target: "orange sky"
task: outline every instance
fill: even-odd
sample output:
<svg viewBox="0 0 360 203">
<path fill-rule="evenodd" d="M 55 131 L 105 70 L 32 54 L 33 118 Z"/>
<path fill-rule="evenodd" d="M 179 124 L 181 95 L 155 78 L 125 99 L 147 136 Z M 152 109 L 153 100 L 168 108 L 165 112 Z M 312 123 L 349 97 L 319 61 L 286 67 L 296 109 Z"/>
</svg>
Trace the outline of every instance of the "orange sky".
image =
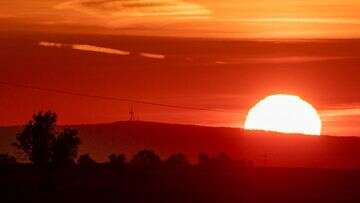
<svg viewBox="0 0 360 203">
<path fill-rule="evenodd" d="M 83 93 L 151 101 L 170 104 L 219 109 L 226 112 L 212 112 L 181 110 L 136 105 L 136 110 L 142 120 L 149 120 L 221 126 L 242 127 L 247 110 L 259 100 L 271 94 L 280 93 L 296 94 L 313 104 L 320 112 L 324 125 L 323 133 L 337 135 L 358 135 L 360 131 L 360 77 L 359 71 L 360 59 L 357 53 L 360 48 L 360 41 L 356 39 L 360 36 L 360 1 L 315 1 L 288 1 L 284 0 L 236 1 L 223 0 L 218 2 L 199 0 L 190 1 L 170 0 L 86 0 L 76 1 L 54 0 L 43 1 L 27 0 L 15 0 L 10 3 L 0 3 L 0 81 L 29 84 L 50 88 L 70 90 Z M 101 100 L 54 94 L 38 91 L 0 86 L 0 125 L 23 124 L 36 110 L 52 109 L 59 112 L 61 124 L 108 122 L 127 119 L 128 103 Z M 317 38 L 350 38 L 346 40 L 326 40 Z M 259 40 L 259 38 L 280 38 L 276 40 Z M 178 38 L 166 38 L 153 36 L 175 36 Z M 295 40 L 287 40 L 290 38 L 302 38 Z M 202 37 L 197 39 L 189 37 Z"/>
<path fill-rule="evenodd" d="M 231 0 L 216 1 L 202 0 L 185 1 L 179 0 L 133 0 L 129 1 L 109 0 L 49 0 L 45 1 L 23 0 L 15 0 L 10 3 L 1 2 L 0 7 L 0 18 L 4 21 L 10 21 L 25 25 L 23 29 L 61 30 L 72 31 L 84 31 L 133 34 L 191 36 L 258 38 L 276 38 L 281 37 L 290 38 L 352 38 L 360 36 L 360 2 L 353 0 L 298 0 L 294 1 L 282 0 L 260 0 L 256 1 L 248 0 L 235 1 Z"/>
</svg>

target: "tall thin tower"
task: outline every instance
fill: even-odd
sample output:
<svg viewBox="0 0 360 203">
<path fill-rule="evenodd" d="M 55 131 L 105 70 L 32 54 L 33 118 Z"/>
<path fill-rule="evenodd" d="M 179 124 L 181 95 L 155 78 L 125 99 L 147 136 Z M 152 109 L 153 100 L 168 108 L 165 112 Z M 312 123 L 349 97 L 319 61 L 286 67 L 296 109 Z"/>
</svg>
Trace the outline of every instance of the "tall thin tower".
<svg viewBox="0 0 360 203">
<path fill-rule="evenodd" d="M 133 104 L 129 105 L 129 121 L 136 121 L 135 113 L 133 105 L 131 105 Z"/>
</svg>

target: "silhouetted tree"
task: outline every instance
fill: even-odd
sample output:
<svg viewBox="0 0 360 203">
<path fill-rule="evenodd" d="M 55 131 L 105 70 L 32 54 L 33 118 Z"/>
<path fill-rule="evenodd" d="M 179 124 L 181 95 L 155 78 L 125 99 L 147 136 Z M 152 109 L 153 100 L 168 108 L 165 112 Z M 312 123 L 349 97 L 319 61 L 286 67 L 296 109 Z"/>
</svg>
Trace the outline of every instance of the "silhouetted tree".
<svg viewBox="0 0 360 203">
<path fill-rule="evenodd" d="M 78 148 L 80 144 L 80 138 L 78 137 L 78 133 L 77 129 L 65 128 L 63 132 L 62 132 L 57 136 L 52 148 L 53 154 L 53 163 L 57 166 L 62 166 L 72 164 L 74 164 L 78 152 Z"/>
<path fill-rule="evenodd" d="M 185 167 L 189 165 L 189 162 L 187 158 L 184 154 L 180 153 L 176 153 L 178 154 L 172 154 L 165 162 L 168 167 L 173 168 L 180 168 Z"/>
<path fill-rule="evenodd" d="M 231 160 L 231 158 L 225 153 L 219 153 L 214 159 L 214 161 L 222 163 L 230 162 Z"/>
<path fill-rule="evenodd" d="M 96 163 L 94 159 L 91 159 L 93 158 L 89 155 L 91 154 L 84 154 L 80 156 L 77 162 L 80 167 L 87 168 L 93 167 Z"/>
<path fill-rule="evenodd" d="M 123 167 L 125 164 L 126 156 L 123 154 L 116 154 L 112 153 L 114 154 L 110 154 L 108 158 L 109 158 L 109 164 L 114 167 Z"/>
<path fill-rule="evenodd" d="M 0 154 L 0 166 L 4 166 L 13 165 L 17 163 L 16 158 L 14 156 L 7 154 Z"/>
<path fill-rule="evenodd" d="M 132 165 L 141 167 L 146 168 L 151 168 L 159 166 L 161 164 L 161 160 L 159 155 L 157 155 L 154 151 L 150 150 L 141 150 L 143 151 L 139 151 L 137 154 L 136 153 L 131 161 L 131 163 Z"/>
<path fill-rule="evenodd" d="M 211 159 L 211 166 L 214 167 L 219 168 L 224 167 L 228 167 L 233 163 L 230 157 L 225 153 L 219 153 L 218 155 Z"/>
<path fill-rule="evenodd" d="M 57 115 L 51 111 L 43 113 L 43 111 L 33 115 L 33 119 L 29 121 L 21 132 L 16 135 L 17 142 L 13 144 L 25 153 L 33 164 L 37 166 L 44 166 L 50 163 L 51 159 L 52 151 L 51 151 L 53 143 L 55 142 L 56 136 L 55 128 L 56 128 Z"/>
<path fill-rule="evenodd" d="M 199 156 L 199 165 L 210 167 L 222 167 L 227 165 L 231 163 L 232 161 L 230 157 L 225 153 L 220 153 L 214 157 L 210 157 L 206 154 L 204 153 L 200 153 Z"/>
<path fill-rule="evenodd" d="M 56 130 L 57 115 L 53 112 L 49 111 L 44 113 L 40 112 L 33 115 L 33 118 L 25 126 L 21 132 L 16 135 L 17 142 L 13 144 L 27 155 L 29 160 L 36 166 L 43 167 L 52 164 L 59 165 L 72 162 L 76 156 L 80 142 L 77 131 L 73 129 L 66 128 L 63 132 L 57 133 Z"/>
<path fill-rule="evenodd" d="M 199 166 L 200 165 L 207 165 L 209 163 L 210 159 L 208 154 L 204 153 L 200 153 L 198 157 Z"/>
</svg>

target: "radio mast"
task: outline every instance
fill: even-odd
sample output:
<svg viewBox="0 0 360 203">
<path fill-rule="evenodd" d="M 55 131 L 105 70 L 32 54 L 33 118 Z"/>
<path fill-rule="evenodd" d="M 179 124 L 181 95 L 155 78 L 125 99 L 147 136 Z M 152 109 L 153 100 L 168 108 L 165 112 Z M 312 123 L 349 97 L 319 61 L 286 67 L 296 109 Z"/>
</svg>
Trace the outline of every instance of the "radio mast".
<svg viewBox="0 0 360 203">
<path fill-rule="evenodd" d="M 133 104 L 129 105 L 129 121 L 136 121 L 135 113 Z"/>
</svg>

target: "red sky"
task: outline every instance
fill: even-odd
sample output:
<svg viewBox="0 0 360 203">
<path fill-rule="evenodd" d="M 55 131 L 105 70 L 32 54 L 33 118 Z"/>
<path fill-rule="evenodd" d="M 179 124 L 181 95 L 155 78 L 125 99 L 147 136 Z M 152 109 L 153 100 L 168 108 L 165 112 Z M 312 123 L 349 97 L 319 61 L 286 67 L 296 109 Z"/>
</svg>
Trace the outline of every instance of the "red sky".
<svg viewBox="0 0 360 203">
<path fill-rule="evenodd" d="M 174 105 L 191 106 L 202 108 L 218 109 L 226 112 L 209 112 L 173 109 L 135 104 L 135 109 L 142 120 L 150 120 L 170 122 L 203 124 L 208 125 L 242 127 L 245 115 L 249 108 L 259 100 L 271 94 L 280 93 L 296 94 L 311 103 L 319 110 L 324 124 L 323 133 L 341 135 L 356 135 L 359 131 L 359 81 L 358 66 L 360 62 L 355 51 L 360 48 L 360 40 L 276 41 L 265 41 L 219 40 L 143 37 L 55 34 L 13 33 L 3 34 L 1 40 L 1 81 L 12 82 L 89 94 L 144 100 Z M 39 110 L 51 109 L 57 111 L 63 124 L 108 122 L 127 119 L 128 103 L 57 94 L 33 90 L 0 86 L 1 95 L 0 100 L 0 125 L 20 124 L 29 119 L 32 113 Z M 81 44 L 85 47 L 101 52 L 74 49 L 73 44 Z M 104 47 L 111 48 L 110 53 L 95 47 Z"/>
<path fill-rule="evenodd" d="M 125 5 L 123 1 L 100 0 L 68 1 L 55 0 L 47 1 L 34 1 L 16 0 L 11 3 L 0 3 L 0 81 L 25 84 L 82 93 L 141 100 L 177 105 L 216 109 L 225 112 L 212 112 L 172 109 L 136 104 L 135 109 L 142 120 L 238 127 L 242 127 L 246 113 L 257 101 L 271 94 L 280 93 L 296 94 L 311 103 L 318 109 L 323 121 L 323 134 L 341 135 L 357 135 L 360 131 L 360 78 L 359 69 L 360 59 L 357 53 L 360 48 L 360 26 L 359 3 L 355 1 L 320 0 L 314 1 L 288 1 L 282 0 L 260 1 L 255 4 L 251 1 L 222 1 L 216 3 L 204 0 L 189 1 L 169 0 L 134 0 Z M 23 124 L 35 111 L 51 109 L 58 112 L 61 124 L 108 122 L 127 119 L 128 103 L 57 94 L 34 90 L 0 86 L 0 125 Z M 334 40 L 328 38 L 348 38 Z"/>
</svg>

